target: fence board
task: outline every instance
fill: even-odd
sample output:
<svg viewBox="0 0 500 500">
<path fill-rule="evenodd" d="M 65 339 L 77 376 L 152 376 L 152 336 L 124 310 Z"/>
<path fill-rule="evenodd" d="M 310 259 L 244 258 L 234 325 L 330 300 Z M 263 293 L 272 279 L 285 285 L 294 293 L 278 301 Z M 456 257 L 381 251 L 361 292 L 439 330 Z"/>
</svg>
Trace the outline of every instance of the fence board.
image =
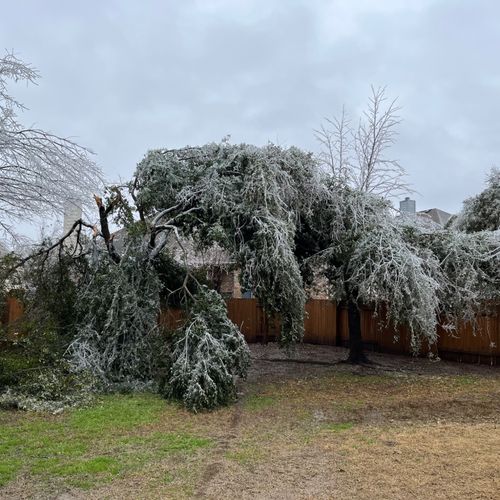
<svg viewBox="0 0 500 500">
<path fill-rule="evenodd" d="M 306 317 L 304 325 L 305 332 L 304 335 L 304 342 L 309 343 L 325 345 L 336 345 L 336 337 L 337 309 L 335 303 L 327 300 L 318 300 L 310 300 L 306 305 Z"/>
</svg>

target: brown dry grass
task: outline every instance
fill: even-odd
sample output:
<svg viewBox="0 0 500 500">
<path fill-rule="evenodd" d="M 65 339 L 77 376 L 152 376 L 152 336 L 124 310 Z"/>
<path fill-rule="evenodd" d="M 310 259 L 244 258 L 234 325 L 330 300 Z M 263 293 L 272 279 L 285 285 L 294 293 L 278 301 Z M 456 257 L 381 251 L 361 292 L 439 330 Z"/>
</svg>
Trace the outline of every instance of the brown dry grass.
<svg viewBox="0 0 500 500">
<path fill-rule="evenodd" d="M 30 475 L 19 477 L 0 491 L 1 498 L 192 498 L 313 498 L 354 499 L 459 498 L 496 499 L 500 490 L 500 371 L 494 368 L 442 363 L 379 355 L 373 357 L 378 364 L 366 367 L 265 361 L 283 356 L 272 347 L 255 347 L 255 362 L 249 380 L 240 384 L 241 396 L 237 405 L 209 413 L 194 415 L 170 403 L 154 421 L 131 430 L 131 436 L 148 436 L 154 433 L 181 432 L 211 438 L 213 446 L 201 449 L 193 454 L 152 457 L 140 467 L 120 474 L 111 481 L 85 491 L 66 486 L 55 486 Z M 334 360 L 344 353 L 338 349 L 306 347 L 295 355 L 298 360 Z"/>
</svg>

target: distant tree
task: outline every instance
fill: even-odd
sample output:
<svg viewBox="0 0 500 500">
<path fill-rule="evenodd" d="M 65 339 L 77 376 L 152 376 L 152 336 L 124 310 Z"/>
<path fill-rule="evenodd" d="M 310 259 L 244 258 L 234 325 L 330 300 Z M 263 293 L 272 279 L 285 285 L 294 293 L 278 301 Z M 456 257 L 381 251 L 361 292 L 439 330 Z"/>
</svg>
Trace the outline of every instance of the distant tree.
<svg viewBox="0 0 500 500">
<path fill-rule="evenodd" d="M 497 168 L 492 168 L 487 179 L 487 187 L 479 194 L 464 201 L 462 211 L 452 220 L 450 220 L 450 226 L 466 232 L 491 231 L 495 231 L 500 229 L 500 170 Z"/>
<path fill-rule="evenodd" d="M 15 226 L 21 221 L 32 220 L 36 217 L 60 212 L 65 201 L 83 205 L 87 204 L 93 193 L 100 188 L 102 181 L 102 172 L 90 158 L 89 151 L 70 140 L 41 129 L 23 126 L 18 120 L 17 113 L 25 109 L 23 105 L 9 94 L 8 81 L 34 83 L 40 76 L 33 67 L 17 58 L 14 54 L 8 53 L 0 59 L 0 230 L 4 235 L 16 236 L 18 232 Z"/>
<path fill-rule="evenodd" d="M 367 108 L 359 119 L 357 127 L 353 127 L 344 107 L 340 116 L 333 118 L 326 118 L 318 130 L 315 130 L 315 136 L 323 148 L 318 156 L 321 163 L 325 166 L 335 183 L 348 186 L 363 192 L 384 197 L 397 196 L 412 191 L 406 180 L 406 171 L 396 159 L 390 158 L 386 154 L 395 141 L 397 134 L 397 127 L 401 122 L 398 113 L 400 108 L 397 104 L 397 100 L 388 101 L 385 88 L 372 88 Z"/>
</svg>

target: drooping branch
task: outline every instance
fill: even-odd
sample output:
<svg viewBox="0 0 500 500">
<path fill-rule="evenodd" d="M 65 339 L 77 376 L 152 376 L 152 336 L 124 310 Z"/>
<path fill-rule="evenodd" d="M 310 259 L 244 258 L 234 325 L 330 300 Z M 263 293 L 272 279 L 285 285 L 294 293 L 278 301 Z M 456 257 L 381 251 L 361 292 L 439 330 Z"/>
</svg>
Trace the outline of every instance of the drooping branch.
<svg viewBox="0 0 500 500">
<path fill-rule="evenodd" d="M 24 265 L 28 262 L 44 255 L 46 259 L 54 249 L 62 248 L 65 242 L 72 234 L 76 233 L 76 239 L 75 250 L 79 245 L 81 249 L 82 247 L 80 240 L 83 226 L 84 227 L 92 229 L 95 237 L 99 234 L 96 229 L 96 227 L 80 219 L 76 220 L 71 227 L 63 236 L 53 243 L 46 247 L 25 257 L 20 259 L 11 267 L 6 272 L 7 276 Z"/>
</svg>

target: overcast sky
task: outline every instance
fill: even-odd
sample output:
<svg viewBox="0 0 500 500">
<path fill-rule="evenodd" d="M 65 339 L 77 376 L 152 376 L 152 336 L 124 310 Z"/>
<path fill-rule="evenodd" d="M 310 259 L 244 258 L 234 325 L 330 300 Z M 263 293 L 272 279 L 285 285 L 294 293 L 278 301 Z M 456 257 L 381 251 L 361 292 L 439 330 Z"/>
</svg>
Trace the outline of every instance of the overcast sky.
<svg viewBox="0 0 500 500">
<path fill-rule="evenodd" d="M 3 1 L 0 19 L 0 45 L 38 68 L 42 76 L 38 86 L 12 88 L 12 93 L 29 107 L 21 121 L 70 137 L 92 149 L 109 180 L 129 179 L 137 163 L 149 149 L 160 147 L 172 148 L 215 141 L 230 133 L 232 142 L 263 144 L 270 140 L 285 146 L 294 145 L 313 151 L 319 149 L 312 133 L 324 116 L 337 115 L 344 103 L 353 117 L 365 106 L 371 85 L 387 85 L 389 96 L 398 97 L 403 121 L 394 154 L 406 169 L 417 192 L 417 209 L 436 207 L 452 212 L 459 210 L 462 199 L 481 191 L 489 167 L 500 164 L 500 2 L 489 0 L 358 0 L 272 0 L 84 1 Z"/>
</svg>

